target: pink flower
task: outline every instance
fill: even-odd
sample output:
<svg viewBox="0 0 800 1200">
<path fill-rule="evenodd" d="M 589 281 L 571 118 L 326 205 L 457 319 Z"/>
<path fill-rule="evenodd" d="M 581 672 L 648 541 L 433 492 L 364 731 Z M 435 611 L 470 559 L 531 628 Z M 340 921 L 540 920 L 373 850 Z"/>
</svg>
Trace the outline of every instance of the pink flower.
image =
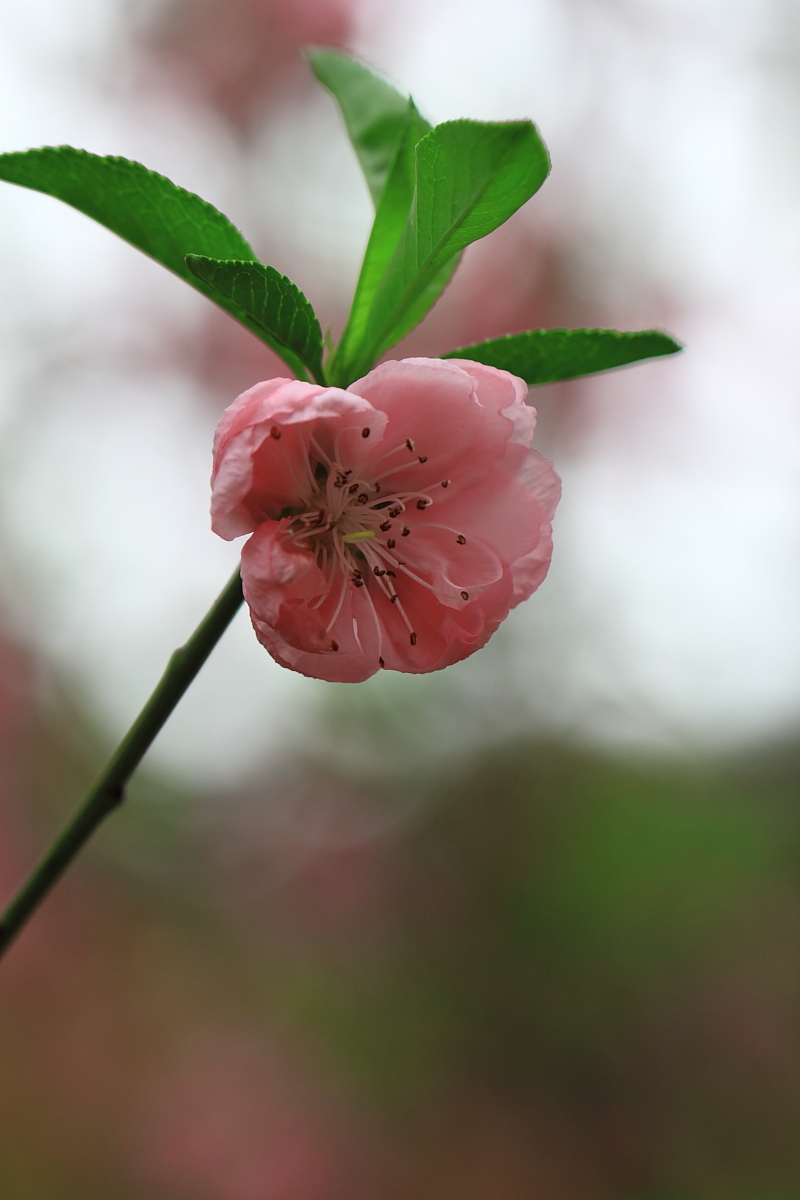
<svg viewBox="0 0 800 1200">
<path fill-rule="evenodd" d="M 529 596 L 544 579 L 552 556 L 551 521 L 561 489 L 552 464 L 530 448 L 537 414 L 525 404 L 526 384 L 507 372 L 469 361 L 418 358 L 384 363 L 345 390 L 278 378 L 254 385 L 226 410 L 215 433 L 212 485 L 212 528 L 226 540 L 251 532 L 241 554 L 244 592 L 258 639 L 278 662 L 309 676 L 332 681 L 361 682 L 381 667 L 406 672 L 429 672 L 461 660 L 483 646 L 513 606 Z"/>
</svg>

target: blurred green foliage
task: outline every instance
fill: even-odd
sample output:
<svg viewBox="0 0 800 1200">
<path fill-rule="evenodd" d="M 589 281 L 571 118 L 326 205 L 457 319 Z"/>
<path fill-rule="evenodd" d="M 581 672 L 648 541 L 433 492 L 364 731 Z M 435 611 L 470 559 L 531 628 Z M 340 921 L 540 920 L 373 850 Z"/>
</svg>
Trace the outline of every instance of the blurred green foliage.
<svg viewBox="0 0 800 1200">
<path fill-rule="evenodd" d="M 800 999 L 797 787 L 800 759 L 790 746 L 717 761 L 617 758 L 569 745 L 520 740 L 422 777 L 413 768 L 390 783 L 296 762 L 246 796 L 198 797 L 169 794 L 157 780 L 144 781 L 99 839 L 77 879 L 61 885 L 61 911 L 43 916 L 1 978 L 0 1104 L 14 1136 L 0 1148 L 0 1193 L 31 1199 L 82 1196 L 237 1198 L 224 1184 L 158 1185 L 132 1165 L 146 1079 L 157 1075 L 168 1096 L 169 1062 L 188 1037 L 200 1055 L 212 1028 L 280 1044 L 307 1083 L 348 1119 L 342 1170 L 351 1190 L 324 1185 L 313 1197 L 546 1197 L 705 1200 L 800 1196 Z M 95 753 L 51 728 L 41 731 L 40 838 Z M 370 816 L 349 838 L 318 831 L 318 816 L 332 810 Z M 104 1068 L 83 1078 L 82 1054 L 96 1039 Z M 314 837 L 302 833 L 300 794 L 312 797 Z M 368 1144 L 373 1164 L 366 1184 L 353 1164 Z"/>
</svg>

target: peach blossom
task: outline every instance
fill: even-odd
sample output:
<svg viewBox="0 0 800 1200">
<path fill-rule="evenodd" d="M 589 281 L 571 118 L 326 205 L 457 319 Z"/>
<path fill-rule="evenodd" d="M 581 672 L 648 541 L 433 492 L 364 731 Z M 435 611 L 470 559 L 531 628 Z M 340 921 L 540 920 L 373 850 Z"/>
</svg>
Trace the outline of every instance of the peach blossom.
<svg viewBox="0 0 800 1200">
<path fill-rule="evenodd" d="M 531 595 L 546 576 L 552 552 L 551 521 L 561 490 L 553 465 L 531 448 L 536 415 L 525 403 L 526 383 L 507 372 L 469 361 L 417 358 L 383 363 L 345 390 L 280 378 L 258 383 L 240 396 L 225 412 L 215 433 L 212 484 L 212 528 L 225 539 L 251 534 L 242 551 L 242 582 L 256 635 L 276 661 L 309 676 L 332 681 L 361 682 L 381 668 L 424 673 L 455 663 L 483 646 L 514 605 Z"/>
</svg>

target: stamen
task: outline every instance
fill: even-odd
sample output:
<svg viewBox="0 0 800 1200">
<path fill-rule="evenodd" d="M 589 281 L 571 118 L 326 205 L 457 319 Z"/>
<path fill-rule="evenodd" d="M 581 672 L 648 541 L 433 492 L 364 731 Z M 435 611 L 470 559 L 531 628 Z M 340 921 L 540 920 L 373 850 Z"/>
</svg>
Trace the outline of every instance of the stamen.
<svg viewBox="0 0 800 1200">
<path fill-rule="evenodd" d="M 369 500 L 369 497 L 367 493 L 360 493 L 357 498 L 356 503 L 361 506 L 367 504 Z"/>
<path fill-rule="evenodd" d="M 408 450 L 412 452 L 414 451 L 415 447 L 413 440 L 410 438 L 406 438 L 405 444 Z"/>
<path fill-rule="evenodd" d="M 380 555 L 382 560 L 397 568 L 406 576 L 435 594 L 445 597 L 452 597 L 453 593 L 447 589 L 437 588 L 434 584 L 422 577 L 416 571 L 426 569 L 419 567 L 412 569 L 416 564 L 409 565 L 406 561 L 402 561 L 389 554 L 388 550 L 378 541 L 370 549 L 370 553 Z M 387 576 L 394 573 L 387 570 Z M 412 628 L 408 623 L 408 629 Z M 381 580 L 382 585 L 385 580 Z"/>
<path fill-rule="evenodd" d="M 442 480 L 441 485 L 443 488 L 447 488 L 449 486 L 451 481 L 448 479 L 443 481 Z"/>
<path fill-rule="evenodd" d="M 330 649 L 335 652 L 339 650 L 339 644 L 333 639 L 330 643 Z"/>
<path fill-rule="evenodd" d="M 401 532 L 401 536 L 406 537 L 410 535 L 411 530 L 407 526 L 404 526 Z"/>
<path fill-rule="evenodd" d="M 462 590 L 460 594 L 462 599 L 465 601 L 469 601 L 469 594 L 466 590 Z"/>
<path fill-rule="evenodd" d="M 369 469 L 372 470 L 383 461 L 392 455 L 401 451 L 406 448 L 404 443 L 400 443 L 400 444 L 387 451 L 370 461 L 369 465 Z"/>
<path fill-rule="evenodd" d="M 329 632 L 338 618 L 343 605 L 347 588 L 347 577 L 343 572 L 339 598 L 334 613 L 327 626 L 325 632 Z"/>
<path fill-rule="evenodd" d="M 403 504 L 397 504 L 388 509 L 389 517 L 394 518 L 398 517 L 404 510 Z"/>
<path fill-rule="evenodd" d="M 358 490 L 359 486 L 361 485 L 357 482 L 353 484 L 348 488 L 348 493 L 351 495 L 355 494 Z"/>
<path fill-rule="evenodd" d="M 382 657 L 379 656 L 378 660 L 380 668 L 385 668 L 385 663 Z"/>
<path fill-rule="evenodd" d="M 396 540 L 392 538 L 387 540 L 387 546 L 390 550 L 395 548 L 396 544 Z"/>
<path fill-rule="evenodd" d="M 372 598 L 369 589 L 365 592 L 365 596 L 370 608 L 376 629 L 378 641 L 378 648 L 379 657 L 382 650 L 382 627 Z"/>
<path fill-rule="evenodd" d="M 313 495 L 317 486 L 313 471 L 311 467 L 310 454 L 309 448 L 306 446 L 302 427 L 297 427 L 297 433 L 299 442 L 302 449 L 302 455 L 303 465 L 310 484 L 310 495 Z"/>
<path fill-rule="evenodd" d="M 381 480 L 389 476 L 414 467 L 416 463 L 412 462 L 408 462 L 386 470 L 379 475 L 373 477 L 373 482 L 377 480 Z M 373 467 L 378 464 L 371 464 Z"/>
<path fill-rule="evenodd" d="M 361 433 L 362 438 L 368 438 L 370 435 L 371 430 L 367 427 L 366 427 L 362 429 L 362 435 Z"/>
<path fill-rule="evenodd" d="M 291 458 L 285 445 L 281 445 L 281 451 L 287 465 L 298 494 L 302 497 L 306 495 L 305 489 L 298 478 Z M 277 426 L 273 426 L 270 432 L 272 437 L 277 440 L 281 440 L 281 431 Z M 303 457 L 307 473 L 310 477 L 307 454 L 303 453 Z M 311 483 L 312 493 L 314 488 L 313 478 Z"/>
<path fill-rule="evenodd" d="M 428 461 L 428 460 L 427 456 L 420 456 L 419 455 L 418 460 L 420 464 L 423 464 Z"/>
<path fill-rule="evenodd" d="M 466 537 L 462 534 L 452 527 L 443 524 L 425 521 L 427 522 L 419 522 L 415 527 L 418 531 L 426 529 L 438 529 L 456 535 L 456 542 L 461 545 L 466 544 Z"/>
<path fill-rule="evenodd" d="M 319 445 L 319 444 L 313 435 L 312 433 L 309 438 L 311 444 L 319 456 L 321 462 L 329 468 L 332 466 L 331 461 L 328 456 Z"/>
<path fill-rule="evenodd" d="M 382 522 L 379 527 L 382 532 L 388 532 L 391 528 L 391 521 L 387 520 Z"/>
<path fill-rule="evenodd" d="M 420 510 L 423 510 L 431 505 L 433 501 L 427 498 L 422 498 L 417 501 L 416 507 Z"/>
<path fill-rule="evenodd" d="M 390 603 L 395 605 L 410 635 L 417 637 L 414 633 L 408 616 L 397 593 L 388 591 L 390 585 L 382 577 L 378 582 L 388 596 Z M 373 552 L 383 548 L 378 545 L 372 548 Z"/>
<path fill-rule="evenodd" d="M 416 633 L 412 631 L 409 638 L 411 646 L 415 646 L 417 643 L 417 637 Z"/>
</svg>

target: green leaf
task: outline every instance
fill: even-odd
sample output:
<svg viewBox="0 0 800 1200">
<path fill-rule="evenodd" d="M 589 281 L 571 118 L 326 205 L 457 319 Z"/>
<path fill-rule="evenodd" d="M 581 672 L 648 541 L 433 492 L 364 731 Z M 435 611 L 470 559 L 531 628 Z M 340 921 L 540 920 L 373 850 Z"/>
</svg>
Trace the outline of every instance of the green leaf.
<svg viewBox="0 0 800 1200">
<path fill-rule="evenodd" d="M 645 359 L 673 354 L 681 350 L 682 346 L 668 335 L 656 330 L 633 332 L 599 329 L 552 329 L 529 331 L 489 340 L 448 352 L 442 357 L 469 359 L 509 371 L 532 385 L 549 383 L 596 373 L 634 363 Z"/>
<path fill-rule="evenodd" d="M 225 261 L 189 254 L 186 261 L 190 271 L 220 297 L 219 301 L 236 314 L 242 322 L 271 346 L 302 379 L 305 374 L 303 367 L 307 368 L 318 383 L 326 383 L 322 363 L 323 340 L 319 323 L 311 304 L 297 286 L 270 266 L 248 261 Z"/>
<path fill-rule="evenodd" d="M 0 178 L 56 197 L 94 219 L 147 254 L 208 295 L 208 288 L 189 271 L 185 260 L 186 254 L 195 253 L 221 259 L 255 260 L 256 256 L 240 233 L 227 218 L 210 204 L 136 162 L 117 157 L 101 157 L 66 145 L 0 155 Z"/>
<path fill-rule="evenodd" d="M 320 83 L 330 91 L 340 107 L 350 139 L 358 158 L 376 209 L 405 132 L 408 119 L 408 99 L 357 61 L 341 53 L 326 49 L 310 49 L 306 54 L 311 67 Z"/>
<path fill-rule="evenodd" d="M 336 382 L 350 382 L 370 368 L 376 359 L 421 319 L 441 290 L 444 270 L 465 246 L 494 230 L 539 189 L 549 170 L 548 154 L 533 124 L 529 121 L 492 124 L 464 120 L 441 124 L 425 135 L 416 146 L 415 183 L 413 202 L 398 245 L 378 287 L 366 320 L 356 333 L 347 330 L 336 357 Z"/>
<path fill-rule="evenodd" d="M 94 219 L 158 261 L 230 313 L 280 354 L 299 378 L 307 378 L 305 363 L 316 377 L 321 368 L 319 326 L 309 304 L 300 291 L 271 268 L 260 267 L 250 246 L 229 220 L 212 205 L 138 163 L 120 157 L 102 157 L 63 145 L 0 155 L 0 178 L 56 197 Z M 248 262 L 270 275 L 261 278 L 261 290 L 252 282 L 252 311 L 237 301 L 238 294 L 247 295 L 245 283 L 236 283 L 236 295 L 214 285 L 205 273 L 189 268 L 187 255 L 215 261 L 235 260 L 241 270 Z"/>
<path fill-rule="evenodd" d="M 405 129 L 379 203 L 363 262 L 346 329 L 339 347 L 340 358 L 346 358 L 349 347 L 363 339 L 367 327 L 372 302 L 403 233 L 414 196 L 415 180 L 415 148 L 420 139 L 430 131 L 430 125 L 419 113 L 412 99 L 408 99 L 406 107 L 406 122 Z M 336 369 L 336 355 L 330 365 L 334 378 Z M 449 270 L 439 289 L 444 287 L 453 270 Z"/>
</svg>

